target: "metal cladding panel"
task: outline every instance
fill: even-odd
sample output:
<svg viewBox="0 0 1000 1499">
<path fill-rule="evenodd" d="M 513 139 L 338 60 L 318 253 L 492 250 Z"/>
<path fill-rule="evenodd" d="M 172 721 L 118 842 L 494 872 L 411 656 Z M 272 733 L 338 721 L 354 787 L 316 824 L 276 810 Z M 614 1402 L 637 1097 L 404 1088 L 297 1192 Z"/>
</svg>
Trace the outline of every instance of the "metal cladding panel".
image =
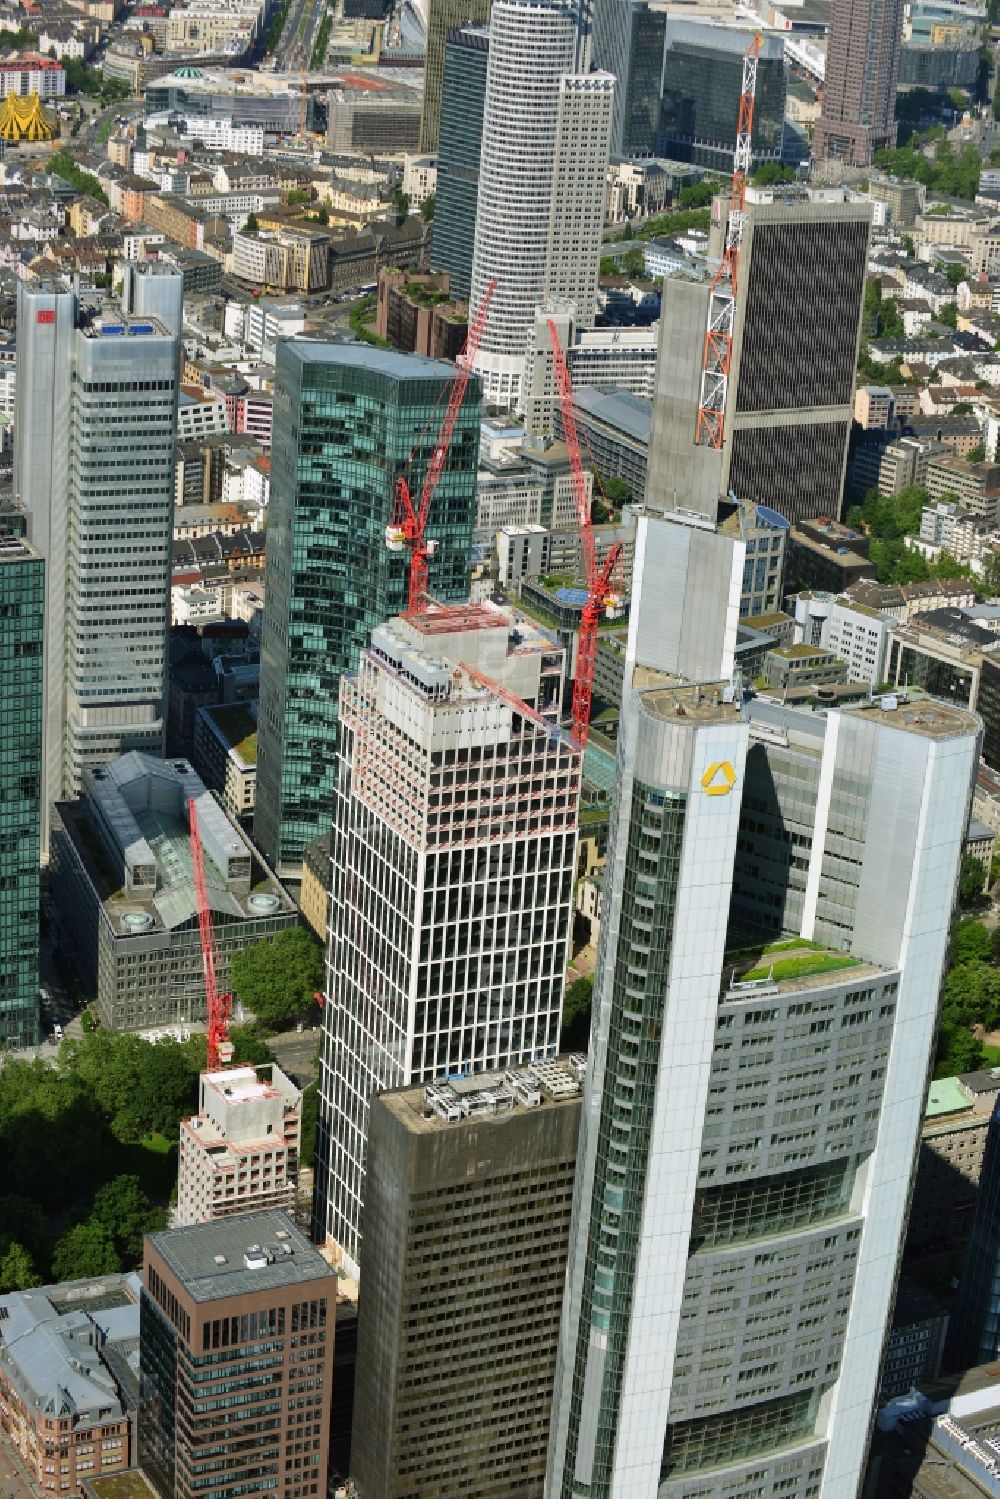
<svg viewBox="0 0 1000 1499">
<path fill-rule="evenodd" d="M 636 664 L 679 675 L 693 682 L 718 681 L 731 675 L 745 546 L 739 541 L 671 518 L 643 517 L 638 524 L 634 573 L 630 652 Z"/>
<path fill-rule="evenodd" d="M 891 966 L 898 963 L 916 854 L 917 836 L 931 741 L 920 736 L 903 732 L 893 733 L 850 717 L 840 723 L 838 770 L 848 769 L 871 780 L 862 868 L 858 890 L 852 948 L 856 955 Z"/>
</svg>

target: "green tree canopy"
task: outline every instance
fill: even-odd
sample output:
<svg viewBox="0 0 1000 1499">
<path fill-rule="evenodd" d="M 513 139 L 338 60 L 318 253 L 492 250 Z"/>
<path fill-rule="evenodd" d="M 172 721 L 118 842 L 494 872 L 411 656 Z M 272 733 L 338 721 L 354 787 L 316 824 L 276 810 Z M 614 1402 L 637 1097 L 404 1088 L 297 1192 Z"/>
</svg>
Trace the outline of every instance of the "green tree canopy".
<svg viewBox="0 0 1000 1499">
<path fill-rule="evenodd" d="M 567 986 L 564 1002 L 562 1021 L 561 1048 L 565 1050 L 587 1050 L 589 1043 L 591 1020 L 593 981 L 592 976 L 582 976 Z"/>
<path fill-rule="evenodd" d="M 99 1276 L 118 1272 L 122 1268 L 111 1236 L 105 1228 L 92 1222 L 76 1224 L 56 1243 L 52 1257 L 52 1272 L 57 1281 L 72 1280 Z"/>
<path fill-rule="evenodd" d="M 420 216 L 424 223 L 428 223 L 433 221 L 435 215 L 436 199 L 436 193 L 430 192 L 424 199 L 420 207 Z"/>
<path fill-rule="evenodd" d="M 982 902 L 987 872 L 983 863 L 973 855 L 967 853 L 963 856 L 959 881 L 959 901 L 962 906 L 974 905 Z"/>
<path fill-rule="evenodd" d="M 36 1268 L 32 1257 L 28 1250 L 14 1239 L 0 1257 L 0 1293 L 25 1290 L 42 1284 L 42 1279 Z"/>
<path fill-rule="evenodd" d="M 95 1195 L 89 1225 L 105 1231 L 112 1241 L 116 1253 L 123 1263 L 132 1266 L 139 1264 L 142 1258 L 144 1234 L 166 1226 L 166 1214 L 162 1208 L 153 1206 L 136 1175 L 120 1175 L 100 1187 Z"/>
<path fill-rule="evenodd" d="M 956 924 L 952 933 L 950 962 L 956 966 L 974 960 L 989 962 L 993 955 L 993 936 L 985 925 L 974 918 L 961 918 Z"/>
<path fill-rule="evenodd" d="M 254 1014 L 259 1025 L 266 1030 L 273 1031 L 316 1014 L 314 994 L 322 990 L 324 973 L 323 955 L 319 942 L 303 927 L 297 926 L 235 954 L 231 963 L 231 979 L 234 991 L 242 1004 Z"/>
</svg>

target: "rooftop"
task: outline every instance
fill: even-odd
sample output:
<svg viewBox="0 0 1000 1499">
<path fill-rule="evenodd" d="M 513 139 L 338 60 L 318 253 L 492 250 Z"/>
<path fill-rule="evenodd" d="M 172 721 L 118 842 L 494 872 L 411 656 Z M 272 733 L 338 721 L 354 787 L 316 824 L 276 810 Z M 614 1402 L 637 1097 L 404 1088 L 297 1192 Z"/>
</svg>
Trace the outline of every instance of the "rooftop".
<svg viewBox="0 0 1000 1499">
<path fill-rule="evenodd" d="M 962 1089 L 957 1076 L 933 1080 L 930 1085 L 924 1113 L 925 1120 L 935 1119 L 945 1115 L 968 1111 L 972 1106 L 970 1098 Z"/>
<path fill-rule="evenodd" d="M 245 703 L 206 705 L 199 710 L 213 727 L 227 749 L 245 766 L 255 765 L 257 758 L 257 726 L 255 717 Z"/>
<path fill-rule="evenodd" d="M 306 339 L 298 339 L 279 344 L 278 362 L 284 359 L 302 365 L 332 365 L 360 368 L 373 374 L 400 381 L 431 379 L 452 381 L 457 378 L 457 370 L 453 364 L 410 353 L 378 348 L 365 343 L 337 343 Z"/>
<path fill-rule="evenodd" d="M 807 979 L 861 966 L 860 960 L 845 952 L 839 952 L 803 938 L 796 937 L 781 940 L 759 947 L 737 950 L 726 955 L 723 970 L 723 986 L 731 998 L 748 997 L 750 993 L 788 982 L 798 983 Z"/>
<path fill-rule="evenodd" d="M 242 1215 L 234 1218 L 158 1232 L 148 1236 L 148 1242 L 196 1303 L 277 1290 L 322 1279 L 336 1280 L 335 1272 L 284 1212 L 274 1211 Z"/>
<path fill-rule="evenodd" d="M 634 672 L 633 685 L 640 695 L 640 704 L 643 711 L 665 721 L 679 721 L 694 728 L 710 723 L 729 722 L 740 718 L 740 709 L 732 700 L 732 685 L 728 682 L 690 686 L 683 685 L 661 672 L 637 665 Z"/>
<path fill-rule="evenodd" d="M 120 1472 L 88 1478 L 88 1486 L 96 1499 L 156 1499 L 155 1492 L 142 1472 L 136 1468 Z"/>
<path fill-rule="evenodd" d="M 27 540 L 14 536 L 0 535 L 0 565 L 6 562 L 23 561 L 29 559 L 40 560 L 40 555 L 37 551 Z"/>
<path fill-rule="evenodd" d="M 416 1134 L 433 1133 L 465 1120 L 510 1115 L 537 1108 L 579 1100 L 586 1071 L 586 1056 L 572 1053 L 567 1057 L 509 1068 L 503 1072 L 483 1072 L 424 1085 L 394 1090 L 381 1094 L 381 1101 L 409 1132 Z"/>
<path fill-rule="evenodd" d="M 887 694 L 854 707 L 843 709 L 845 715 L 869 718 L 882 726 L 940 741 L 977 734 L 981 725 L 978 715 L 970 710 L 932 698 L 926 697 L 911 703 L 904 697 Z"/>
</svg>

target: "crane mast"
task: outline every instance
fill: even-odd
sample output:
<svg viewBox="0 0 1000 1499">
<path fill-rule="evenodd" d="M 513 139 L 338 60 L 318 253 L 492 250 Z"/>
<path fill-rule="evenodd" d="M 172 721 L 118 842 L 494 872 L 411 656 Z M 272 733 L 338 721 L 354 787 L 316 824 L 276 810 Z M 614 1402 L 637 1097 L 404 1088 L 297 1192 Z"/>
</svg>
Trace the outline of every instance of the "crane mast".
<svg viewBox="0 0 1000 1499">
<path fill-rule="evenodd" d="M 233 1047 L 229 1039 L 229 1022 L 232 1006 L 231 994 L 219 994 L 216 973 L 216 958 L 204 866 L 204 859 L 195 798 L 188 800 L 190 840 L 206 997 L 207 1031 L 207 1052 L 206 1067 L 209 1072 L 215 1071 L 232 1061 Z"/>
<path fill-rule="evenodd" d="M 744 221 L 747 183 L 752 157 L 752 135 L 758 62 L 763 37 L 757 33 L 744 53 L 742 85 L 724 253 L 710 286 L 708 320 L 704 344 L 700 393 L 695 435 L 696 444 L 720 449 L 723 444 L 725 414 L 732 355 L 733 332 Z"/>
<path fill-rule="evenodd" d="M 582 751 L 588 739 L 599 624 L 602 614 L 612 617 L 621 611 L 622 597 L 613 589 L 612 580 L 622 552 L 620 540 L 612 546 L 602 565 L 598 568 L 588 496 L 572 399 L 572 382 L 554 319 L 548 319 L 556 384 L 569 460 L 581 542 L 582 570 L 587 594 L 577 633 L 577 655 L 571 712 L 573 737 Z"/>
<path fill-rule="evenodd" d="M 386 544 L 390 551 L 399 552 L 408 547 L 410 551 L 407 612 L 418 612 L 423 608 L 428 586 L 429 560 L 436 550 L 437 543 L 425 536 L 432 501 L 447 460 L 455 428 L 472 371 L 473 363 L 485 329 L 490 305 L 497 283 L 494 279 L 488 284 L 481 303 L 470 324 L 465 346 L 458 362 L 459 373 L 452 386 L 444 417 L 426 472 L 418 504 L 415 505 L 405 476 L 401 475 L 396 481 L 392 520 L 386 530 Z"/>
</svg>

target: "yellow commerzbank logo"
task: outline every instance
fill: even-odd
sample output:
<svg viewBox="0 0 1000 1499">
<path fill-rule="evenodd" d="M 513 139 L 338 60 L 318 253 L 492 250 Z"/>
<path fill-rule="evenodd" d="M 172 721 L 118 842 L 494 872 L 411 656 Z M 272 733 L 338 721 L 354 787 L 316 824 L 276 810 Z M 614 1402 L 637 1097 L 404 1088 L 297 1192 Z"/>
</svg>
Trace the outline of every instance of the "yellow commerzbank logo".
<svg viewBox="0 0 1000 1499">
<path fill-rule="evenodd" d="M 719 761 L 709 766 L 701 777 L 701 784 L 707 795 L 712 796 L 721 796 L 728 795 L 734 787 L 737 777 L 733 766 L 727 761 Z"/>
</svg>

